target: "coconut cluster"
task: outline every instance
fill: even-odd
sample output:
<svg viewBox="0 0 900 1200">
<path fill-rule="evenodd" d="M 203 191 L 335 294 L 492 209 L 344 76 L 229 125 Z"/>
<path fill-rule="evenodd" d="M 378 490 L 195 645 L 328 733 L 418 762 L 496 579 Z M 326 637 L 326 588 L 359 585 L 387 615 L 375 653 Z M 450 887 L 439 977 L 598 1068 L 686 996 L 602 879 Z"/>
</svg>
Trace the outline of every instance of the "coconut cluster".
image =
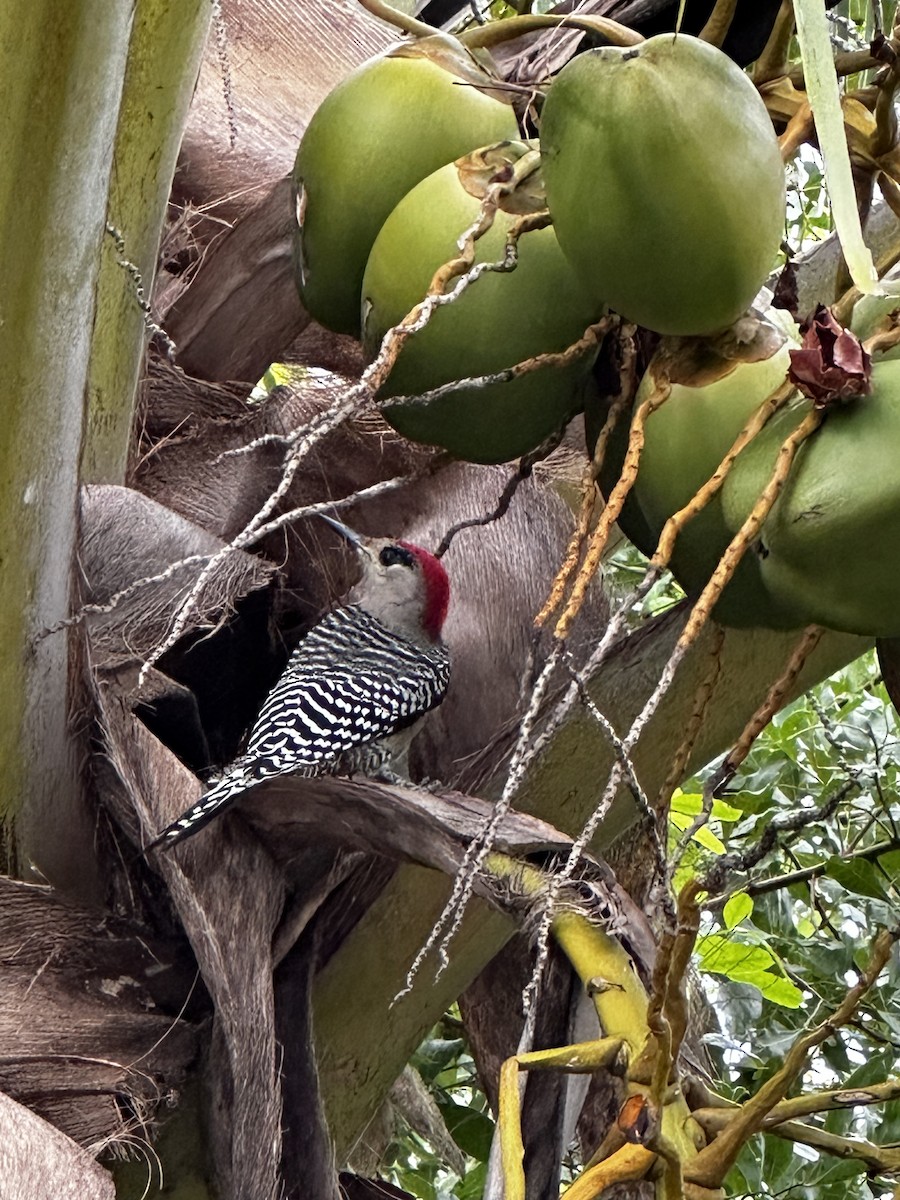
<svg viewBox="0 0 900 1200">
<path fill-rule="evenodd" d="M 633 46 L 581 52 L 545 88 L 537 140 L 523 140 L 510 98 L 487 63 L 447 36 L 420 38 L 366 64 L 335 89 L 314 116 L 301 142 L 294 171 L 296 276 L 301 299 L 313 317 L 332 330 L 357 336 L 374 359 L 386 335 L 430 296 L 438 298 L 427 321 L 405 340 L 378 397 L 384 417 L 403 435 L 477 463 L 499 463 L 530 453 L 586 409 L 589 444 L 604 416 L 592 371 L 600 338 L 585 336 L 611 313 L 664 337 L 640 387 L 635 408 L 664 379 L 670 395 L 648 420 L 640 469 L 619 523 L 640 549 L 652 555 L 665 525 L 713 475 L 747 422 L 788 377 L 821 373 L 795 326 L 776 315 L 746 314 L 776 262 L 785 222 L 785 178 L 779 145 L 764 103 L 747 75 L 719 49 L 688 35 L 663 34 Z M 719 602 L 714 615 L 725 623 L 785 628 L 816 622 L 856 633 L 900 635 L 900 613 L 890 570 L 872 571 L 872 551 L 887 538 L 885 556 L 896 562 L 900 527 L 900 486 L 874 481 L 871 465 L 900 442 L 900 365 L 881 362 L 858 387 L 841 372 L 842 401 L 801 448 L 787 485 Z M 687 591 L 700 591 L 771 477 L 781 446 L 818 400 L 802 387 L 737 457 L 720 490 L 680 532 L 670 566 Z M 629 435 L 626 420 L 612 437 L 601 482 L 608 492 L 618 477 Z M 474 227 L 481 227 L 463 266 L 448 271 Z"/>
</svg>

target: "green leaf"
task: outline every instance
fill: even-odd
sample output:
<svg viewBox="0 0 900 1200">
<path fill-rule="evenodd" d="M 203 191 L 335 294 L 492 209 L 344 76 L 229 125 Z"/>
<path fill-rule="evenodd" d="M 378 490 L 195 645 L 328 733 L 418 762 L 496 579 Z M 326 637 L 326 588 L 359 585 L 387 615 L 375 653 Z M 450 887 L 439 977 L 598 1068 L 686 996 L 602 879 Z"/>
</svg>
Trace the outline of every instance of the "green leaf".
<svg viewBox="0 0 900 1200">
<path fill-rule="evenodd" d="M 448 1098 L 438 1096 L 438 1101 L 445 1123 L 455 1142 L 468 1156 L 480 1162 L 487 1162 L 494 1133 L 494 1123 L 485 1113 L 459 1104 Z"/>
<path fill-rule="evenodd" d="M 711 816 L 715 819 L 720 821 L 733 822 L 740 820 L 744 814 L 740 809 L 736 808 L 719 798 L 714 798 L 711 810 Z"/>
<path fill-rule="evenodd" d="M 706 825 L 695 831 L 692 838 L 706 849 L 716 854 L 723 854 L 726 848 L 724 844 Z"/>
<path fill-rule="evenodd" d="M 692 834 L 692 839 L 705 848 L 716 854 L 723 854 L 726 848 L 719 838 L 706 826 L 702 826 Z M 683 812 L 670 812 L 671 823 L 678 829 L 682 831 L 687 829 L 693 824 L 695 817 Z"/>
<path fill-rule="evenodd" d="M 746 981 L 758 987 L 766 999 L 773 1003 L 785 1008 L 796 1009 L 801 1007 L 803 1003 L 803 992 L 788 979 L 782 976 L 776 976 L 769 973 L 762 973 L 759 983 L 756 979 Z"/>
<path fill-rule="evenodd" d="M 891 881 L 900 879 L 900 849 L 887 852 L 879 857 L 878 861 L 879 865 Z"/>
<path fill-rule="evenodd" d="M 707 972 L 722 975 L 737 982 L 750 984 L 758 989 L 766 999 L 782 1007 L 797 1008 L 803 1003 L 803 992 L 781 974 L 779 963 L 764 946 L 751 945 L 721 934 L 713 934 L 698 938 L 698 951 L 701 969 Z M 775 975 L 773 968 L 779 972 Z"/>
<path fill-rule="evenodd" d="M 751 915 L 754 907 L 752 898 L 745 892 L 740 892 L 730 897 L 723 909 L 723 918 L 728 929 L 733 928 Z"/>
<path fill-rule="evenodd" d="M 856 895 L 866 896 L 878 900 L 889 901 L 889 897 L 882 883 L 882 878 L 877 868 L 870 862 L 863 859 L 844 859 L 838 856 L 832 856 L 825 864 L 825 874 L 836 881 L 848 891 Z"/>
<path fill-rule="evenodd" d="M 677 789 L 673 795 L 670 805 L 670 812 L 684 814 L 695 817 L 703 811 L 704 797 L 703 793 L 685 792 Z M 713 798 L 710 810 L 710 816 L 716 820 L 732 822 L 739 820 L 745 814 L 740 810 L 718 798 Z"/>
<path fill-rule="evenodd" d="M 413 1170 L 399 1170 L 395 1172 L 398 1185 L 415 1196 L 420 1200 L 436 1200 L 436 1193 L 432 1181 L 419 1171 Z"/>
<path fill-rule="evenodd" d="M 672 797 L 670 805 L 670 812 L 687 814 L 694 818 L 702 811 L 703 797 L 701 793 L 685 793 L 677 788 Z"/>
<path fill-rule="evenodd" d="M 487 1178 L 487 1163 L 479 1163 L 473 1170 L 468 1172 L 462 1182 L 453 1190 L 457 1200 L 482 1200 Z"/>
<path fill-rule="evenodd" d="M 732 978 L 745 978 L 747 974 L 770 969 L 775 960 L 765 947 L 749 945 L 725 934 L 711 934 L 698 937 L 697 947 L 703 969 Z"/>
<path fill-rule="evenodd" d="M 454 1064 L 466 1047 L 463 1039 L 431 1038 L 422 1043 L 412 1060 L 413 1065 L 427 1082 L 431 1082 L 453 1062 Z"/>
</svg>

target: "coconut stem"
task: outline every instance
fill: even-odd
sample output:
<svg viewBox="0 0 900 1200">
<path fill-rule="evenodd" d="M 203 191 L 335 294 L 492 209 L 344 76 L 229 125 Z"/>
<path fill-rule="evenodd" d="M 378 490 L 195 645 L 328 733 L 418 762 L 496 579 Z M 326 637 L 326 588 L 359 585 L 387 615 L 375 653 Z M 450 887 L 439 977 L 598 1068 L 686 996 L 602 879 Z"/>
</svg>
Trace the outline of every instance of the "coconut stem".
<svg viewBox="0 0 900 1200">
<path fill-rule="evenodd" d="M 644 428 L 646 421 L 671 395 L 671 383 L 664 377 L 655 381 L 656 385 L 650 394 L 637 409 L 632 418 L 628 447 L 619 480 L 610 493 L 591 538 L 583 562 L 571 588 L 565 608 L 555 627 L 554 636 L 559 642 L 567 639 L 572 625 L 579 612 L 589 585 L 597 571 L 613 525 L 620 513 L 637 475 L 638 466 L 644 443 Z"/>
<path fill-rule="evenodd" d="M 782 4 L 766 44 L 753 69 L 753 80 L 757 86 L 771 79 L 777 78 L 785 74 L 788 60 L 788 52 L 794 28 L 794 15 L 791 0 L 782 0 Z"/>
<path fill-rule="evenodd" d="M 656 550 L 650 562 L 661 571 L 669 565 L 677 537 L 687 523 L 701 511 L 721 489 L 727 476 L 739 454 L 757 435 L 768 421 L 790 398 L 794 392 L 793 384 L 786 379 L 751 416 L 708 481 L 700 487 L 690 501 L 667 520 L 660 535 Z"/>
<path fill-rule="evenodd" d="M 700 39 L 716 47 L 721 48 L 730 27 L 736 6 L 736 0 L 717 0 L 708 20 L 698 35 Z"/>
<path fill-rule="evenodd" d="M 396 9 L 384 0 L 358 0 L 359 4 L 372 15 L 414 37 L 426 37 L 443 33 L 437 28 L 432 26 Z"/>
<path fill-rule="evenodd" d="M 800 146 L 809 141 L 814 137 L 815 130 L 812 110 L 808 102 L 803 101 L 798 109 L 789 120 L 784 131 L 778 138 L 778 142 L 783 162 L 787 163 L 793 158 Z"/>
<path fill-rule="evenodd" d="M 592 33 L 615 46 L 635 46 L 646 40 L 639 33 L 611 19 L 600 17 L 551 14 L 547 13 L 519 16 L 493 22 L 461 33 L 458 38 L 469 49 L 489 49 L 526 34 L 550 28 L 560 28 Z"/>
<path fill-rule="evenodd" d="M 871 146 L 872 157 L 880 158 L 896 148 L 898 140 L 898 123 L 895 108 L 895 99 L 900 79 L 893 70 L 879 80 L 874 113 L 876 121 L 876 133 Z"/>
<path fill-rule="evenodd" d="M 741 734 L 716 773 L 716 790 L 718 794 L 731 781 L 749 754 L 757 738 L 784 704 L 791 689 L 810 655 L 821 640 L 824 630 L 821 626 L 811 625 L 806 627 L 799 641 L 795 646 L 781 675 L 771 686 L 764 700 L 747 723 Z"/>
<path fill-rule="evenodd" d="M 655 811 L 661 813 L 668 810 L 675 790 L 685 778 L 690 757 L 705 721 L 708 709 L 721 673 L 721 653 L 724 643 L 725 629 L 713 621 L 712 642 L 706 668 L 695 691 L 693 705 L 681 743 L 672 760 L 665 780 L 657 797 Z M 679 841 L 678 850 L 689 841 L 709 816 L 708 812 L 698 816 L 696 827 L 686 832 Z"/>
<path fill-rule="evenodd" d="M 635 327 L 631 324 L 620 327 L 622 357 L 619 394 L 610 406 L 606 419 L 596 441 L 591 462 L 585 472 L 582 500 L 575 527 L 569 541 L 563 561 L 553 581 L 548 597 L 534 623 L 536 628 L 542 628 L 563 602 L 569 583 L 577 568 L 588 537 L 598 495 L 598 482 L 609 441 L 617 423 L 630 407 L 636 390 L 635 367 L 636 356 L 634 340 Z"/>
<path fill-rule="evenodd" d="M 752 543 L 785 484 L 799 448 L 820 426 L 825 416 L 824 409 L 813 408 L 781 446 L 771 478 L 748 516 L 723 554 L 718 565 L 694 606 L 670 661 L 679 662 L 684 653 L 695 640 L 726 585 L 734 574 L 741 559 Z"/>
<path fill-rule="evenodd" d="M 868 50 L 855 50 L 835 54 L 834 59 L 835 71 L 839 78 L 857 74 L 880 65 L 878 60 L 872 56 Z M 805 70 L 802 63 L 791 69 L 787 76 L 794 86 L 800 88 L 805 88 Z M 860 89 L 850 95 L 860 95 L 865 89 Z"/>
<path fill-rule="evenodd" d="M 523 181 L 531 176 L 541 167 L 541 153 L 539 148 L 527 150 L 512 166 L 512 176 L 504 191 L 513 192 Z M 549 224 L 549 213 L 545 222 L 545 224 Z"/>
</svg>

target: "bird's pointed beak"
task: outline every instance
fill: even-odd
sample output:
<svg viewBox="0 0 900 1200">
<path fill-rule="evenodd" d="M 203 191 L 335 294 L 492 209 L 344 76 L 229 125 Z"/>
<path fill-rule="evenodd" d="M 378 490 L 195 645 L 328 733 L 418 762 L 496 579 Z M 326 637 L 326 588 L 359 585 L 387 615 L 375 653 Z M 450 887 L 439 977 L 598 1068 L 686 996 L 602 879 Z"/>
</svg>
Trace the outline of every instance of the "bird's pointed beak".
<svg viewBox="0 0 900 1200">
<path fill-rule="evenodd" d="M 339 521 L 320 512 L 318 516 L 331 526 L 359 551 L 364 551 L 364 544 L 362 536 Z"/>
</svg>

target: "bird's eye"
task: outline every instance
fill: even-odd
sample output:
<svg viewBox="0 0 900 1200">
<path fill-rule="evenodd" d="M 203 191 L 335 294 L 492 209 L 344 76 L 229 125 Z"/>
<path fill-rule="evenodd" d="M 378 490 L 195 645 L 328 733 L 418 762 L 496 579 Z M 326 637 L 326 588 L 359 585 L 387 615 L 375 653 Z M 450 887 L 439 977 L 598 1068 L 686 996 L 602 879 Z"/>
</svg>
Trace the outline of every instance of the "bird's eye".
<svg viewBox="0 0 900 1200">
<path fill-rule="evenodd" d="M 414 556 L 409 550 L 402 546 L 393 544 L 384 547 L 380 553 L 379 557 L 381 564 L 387 567 L 397 564 L 401 564 L 407 567 L 412 567 L 415 561 Z"/>
</svg>

